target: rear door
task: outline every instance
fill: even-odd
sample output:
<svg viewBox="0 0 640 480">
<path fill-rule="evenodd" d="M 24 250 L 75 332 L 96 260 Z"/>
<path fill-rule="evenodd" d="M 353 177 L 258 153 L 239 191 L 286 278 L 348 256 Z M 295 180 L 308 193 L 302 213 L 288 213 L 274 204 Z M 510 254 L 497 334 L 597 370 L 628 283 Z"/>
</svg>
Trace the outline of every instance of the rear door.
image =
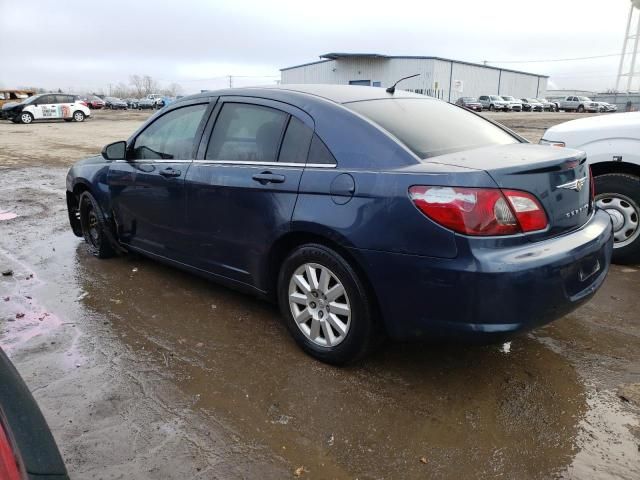
<svg viewBox="0 0 640 480">
<path fill-rule="evenodd" d="M 258 274 L 261 270 L 260 265 L 276 238 L 288 231 L 313 131 L 313 121 L 307 114 L 287 104 L 264 99 L 241 97 L 221 97 L 212 116 L 213 127 L 208 126 L 197 160 L 189 171 L 187 178 L 188 212 L 188 226 L 192 241 L 193 264 L 206 271 L 245 283 L 254 285 L 259 283 Z"/>
<path fill-rule="evenodd" d="M 182 105 L 169 110 L 150 124 L 135 137 L 128 147 L 127 160 L 113 162 L 109 168 L 108 181 L 119 237 L 123 243 L 163 257 L 183 262 L 186 254 L 186 201 L 184 181 L 196 151 L 206 120 L 209 102 L 205 100 Z"/>
</svg>

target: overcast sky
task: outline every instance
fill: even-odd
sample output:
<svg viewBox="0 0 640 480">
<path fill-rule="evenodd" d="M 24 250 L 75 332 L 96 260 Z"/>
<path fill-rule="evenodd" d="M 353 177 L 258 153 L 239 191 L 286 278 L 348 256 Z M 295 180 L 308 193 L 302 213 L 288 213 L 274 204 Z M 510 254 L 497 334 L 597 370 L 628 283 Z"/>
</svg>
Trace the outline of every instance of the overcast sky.
<svg viewBox="0 0 640 480">
<path fill-rule="evenodd" d="M 108 89 L 109 83 L 127 82 L 130 74 L 149 74 L 163 83 L 178 82 L 186 93 L 228 85 L 227 75 L 234 75 L 234 85 L 273 83 L 278 79 L 280 68 L 317 60 L 319 55 L 330 51 L 438 56 L 474 62 L 493 61 L 492 65 L 550 75 L 550 86 L 560 88 L 603 89 L 614 87 L 619 56 L 579 61 L 524 63 L 499 63 L 509 61 L 545 60 L 614 54 L 620 53 L 630 0 L 536 0 L 531 2 L 499 0 L 414 1 L 284 0 L 214 0 L 150 1 L 136 0 L 0 0 L 0 86 L 7 88 L 25 85 L 78 91 Z"/>
</svg>

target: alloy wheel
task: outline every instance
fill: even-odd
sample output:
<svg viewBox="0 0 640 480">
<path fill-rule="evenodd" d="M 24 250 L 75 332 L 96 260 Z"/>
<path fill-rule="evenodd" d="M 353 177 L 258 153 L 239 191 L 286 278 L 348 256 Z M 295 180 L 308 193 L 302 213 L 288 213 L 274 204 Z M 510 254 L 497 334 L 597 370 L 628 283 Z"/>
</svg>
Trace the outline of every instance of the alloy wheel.
<svg viewBox="0 0 640 480">
<path fill-rule="evenodd" d="M 337 276 L 326 267 L 316 263 L 305 263 L 296 269 L 289 282 L 288 296 L 290 309 L 297 326 L 307 339 L 320 347 L 333 347 L 341 343 L 346 337 L 350 329 L 352 312 L 350 302 L 343 284 Z"/>
</svg>

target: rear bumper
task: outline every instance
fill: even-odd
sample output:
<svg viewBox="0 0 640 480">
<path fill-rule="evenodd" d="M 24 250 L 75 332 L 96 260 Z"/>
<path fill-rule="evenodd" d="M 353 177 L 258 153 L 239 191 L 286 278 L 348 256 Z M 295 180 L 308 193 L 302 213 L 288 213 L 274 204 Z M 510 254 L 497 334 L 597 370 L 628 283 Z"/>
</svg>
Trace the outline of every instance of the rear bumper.
<svg viewBox="0 0 640 480">
<path fill-rule="evenodd" d="M 604 212 L 598 211 L 582 228 L 569 234 L 548 240 L 510 247 L 491 248 L 477 247 L 466 238 L 460 237 L 458 256 L 454 259 L 442 259 L 373 251 L 355 250 L 354 255 L 359 258 L 374 288 L 387 331 L 392 338 L 404 340 L 418 338 L 444 338 L 468 341 L 498 341 L 515 333 L 529 330 L 564 316 L 589 299 L 603 283 L 609 269 L 613 245 L 613 240 L 610 217 Z"/>
</svg>

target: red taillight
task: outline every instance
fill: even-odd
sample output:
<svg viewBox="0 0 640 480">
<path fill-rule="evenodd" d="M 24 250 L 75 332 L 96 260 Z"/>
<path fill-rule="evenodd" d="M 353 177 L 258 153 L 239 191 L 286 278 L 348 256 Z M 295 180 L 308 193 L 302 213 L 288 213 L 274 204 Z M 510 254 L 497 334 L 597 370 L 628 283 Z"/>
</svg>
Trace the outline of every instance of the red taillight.
<svg viewBox="0 0 640 480">
<path fill-rule="evenodd" d="M 21 480 L 22 478 L 17 460 L 7 436 L 1 424 L 0 426 L 0 479 L 5 480 Z"/>
<path fill-rule="evenodd" d="M 409 189 L 410 197 L 416 206 L 428 217 L 445 227 L 464 234 L 481 236 L 508 235 L 545 229 L 547 225 L 547 217 L 542 207 L 534 196 L 524 191 L 494 189 L 432 186 L 414 186 Z"/>
</svg>

